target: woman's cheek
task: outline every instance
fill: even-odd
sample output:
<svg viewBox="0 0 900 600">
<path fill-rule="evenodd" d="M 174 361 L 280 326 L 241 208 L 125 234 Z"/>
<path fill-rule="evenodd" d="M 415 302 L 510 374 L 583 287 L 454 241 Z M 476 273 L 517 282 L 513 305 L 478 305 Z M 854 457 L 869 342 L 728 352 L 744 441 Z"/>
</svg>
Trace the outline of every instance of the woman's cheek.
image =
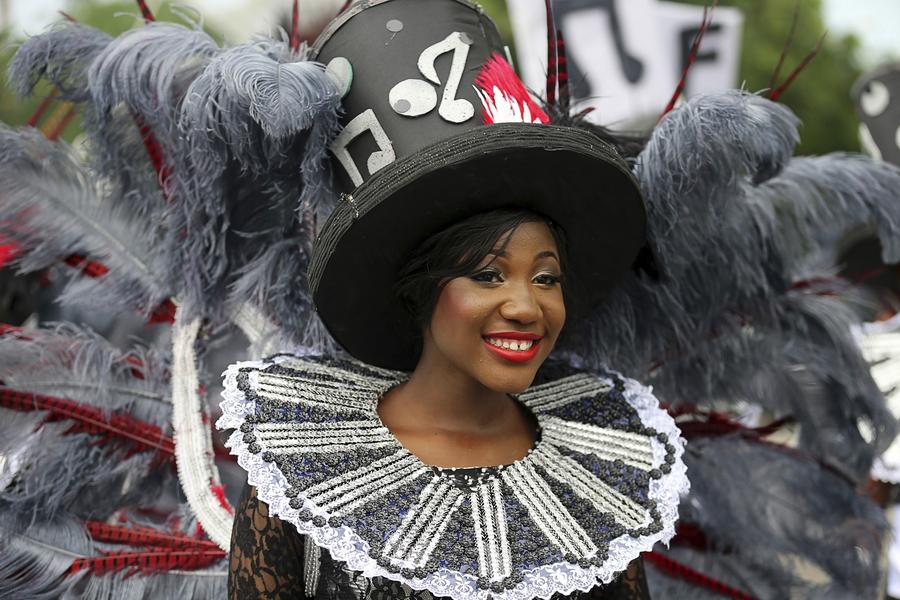
<svg viewBox="0 0 900 600">
<path fill-rule="evenodd" d="M 445 287 L 439 299 L 437 311 L 445 320 L 461 324 L 476 320 L 483 311 L 483 303 L 479 302 L 475 293 L 462 281 L 454 280 Z"/>
<path fill-rule="evenodd" d="M 442 336 L 462 341 L 468 338 L 480 338 L 482 325 L 491 312 L 488 305 L 484 298 L 479 298 L 478 290 L 471 289 L 464 281 L 454 280 L 445 287 L 440 296 L 434 312 L 432 326 L 434 332 Z"/>
</svg>

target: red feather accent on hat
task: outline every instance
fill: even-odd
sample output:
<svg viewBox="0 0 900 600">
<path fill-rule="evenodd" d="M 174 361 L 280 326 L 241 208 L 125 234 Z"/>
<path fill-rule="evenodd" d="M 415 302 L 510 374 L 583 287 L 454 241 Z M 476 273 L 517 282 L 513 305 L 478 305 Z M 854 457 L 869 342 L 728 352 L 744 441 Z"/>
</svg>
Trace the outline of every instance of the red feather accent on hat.
<svg viewBox="0 0 900 600">
<path fill-rule="evenodd" d="M 495 52 L 483 66 L 475 80 L 476 90 L 484 108 L 483 117 L 486 124 L 504 122 L 537 123 L 545 124 L 550 122 L 550 118 L 534 100 L 505 58 Z"/>
<path fill-rule="evenodd" d="M 82 404 L 71 400 L 24 392 L 0 386 L 0 407 L 22 412 L 47 411 L 47 422 L 69 420 L 74 422 L 65 433 L 86 433 L 102 436 L 103 439 L 112 440 L 130 445 L 130 453 L 148 451 L 157 451 L 165 454 L 167 458 L 174 456 L 175 446 L 172 438 L 165 435 L 159 427 L 125 414 L 106 414 L 99 408 Z"/>
</svg>

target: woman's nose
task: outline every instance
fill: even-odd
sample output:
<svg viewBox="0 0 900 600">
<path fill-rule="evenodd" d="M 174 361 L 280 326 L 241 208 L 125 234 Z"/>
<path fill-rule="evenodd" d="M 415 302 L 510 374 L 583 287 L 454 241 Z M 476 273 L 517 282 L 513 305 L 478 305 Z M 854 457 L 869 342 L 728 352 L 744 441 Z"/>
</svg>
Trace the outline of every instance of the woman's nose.
<svg viewBox="0 0 900 600">
<path fill-rule="evenodd" d="M 500 307 L 500 313 L 503 318 L 512 321 L 516 321 L 524 323 L 531 323 L 537 320 L 541 315 L 541 307 L 531 287 L 528 283 L 514 285 L 509 287 L 509 295 Z"/>
</svg>

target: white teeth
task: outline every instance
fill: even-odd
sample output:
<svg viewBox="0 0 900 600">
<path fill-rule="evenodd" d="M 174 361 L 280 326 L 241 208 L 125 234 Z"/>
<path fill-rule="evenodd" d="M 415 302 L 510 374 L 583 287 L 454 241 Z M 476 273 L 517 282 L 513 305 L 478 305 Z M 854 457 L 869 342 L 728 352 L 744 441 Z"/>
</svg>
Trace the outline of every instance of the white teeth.
<svg viewBox="0 0 900 600">
<path fill-rule="evenodd" d="M 534 342 L 533 340 L 526 340 L 518 341 L 501 338 L 487 338 L 488 343 L 494 346 L 515 351 L 527 351 L 533 346 Z"/>
</svg>

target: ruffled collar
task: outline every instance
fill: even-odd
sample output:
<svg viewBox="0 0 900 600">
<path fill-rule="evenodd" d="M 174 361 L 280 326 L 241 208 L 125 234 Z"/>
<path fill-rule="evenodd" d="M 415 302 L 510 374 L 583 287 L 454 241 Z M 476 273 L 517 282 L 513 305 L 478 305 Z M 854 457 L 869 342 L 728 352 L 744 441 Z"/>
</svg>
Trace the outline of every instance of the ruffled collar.
<svg viewBox="0 0 900 600">
<path fill-rule="evenodd" d="M 226 372 L 219 430 L 235 429 L 227 443 L 271 512 L 365 576 L 387 578 L 433 594 L 468 600 L 549 598 L 555 593 L 569 594 L 608 582 L 642 552 L 673 537 L 679 498 L 688 488 L 681 437 L 673 420 L 662 410 L 648 388 L 617 374 L 576 372 L 530 388 L 517 398 L 536 415 L 542 435 L 524 458 L 506 466 L 452 470 L 427 466 L 403 447 L 381 421 L 375 409 L 381 396 L 408 376 L 350 360 L 282 355 L 263 361 L 233 364 Z"/>
</svg>

